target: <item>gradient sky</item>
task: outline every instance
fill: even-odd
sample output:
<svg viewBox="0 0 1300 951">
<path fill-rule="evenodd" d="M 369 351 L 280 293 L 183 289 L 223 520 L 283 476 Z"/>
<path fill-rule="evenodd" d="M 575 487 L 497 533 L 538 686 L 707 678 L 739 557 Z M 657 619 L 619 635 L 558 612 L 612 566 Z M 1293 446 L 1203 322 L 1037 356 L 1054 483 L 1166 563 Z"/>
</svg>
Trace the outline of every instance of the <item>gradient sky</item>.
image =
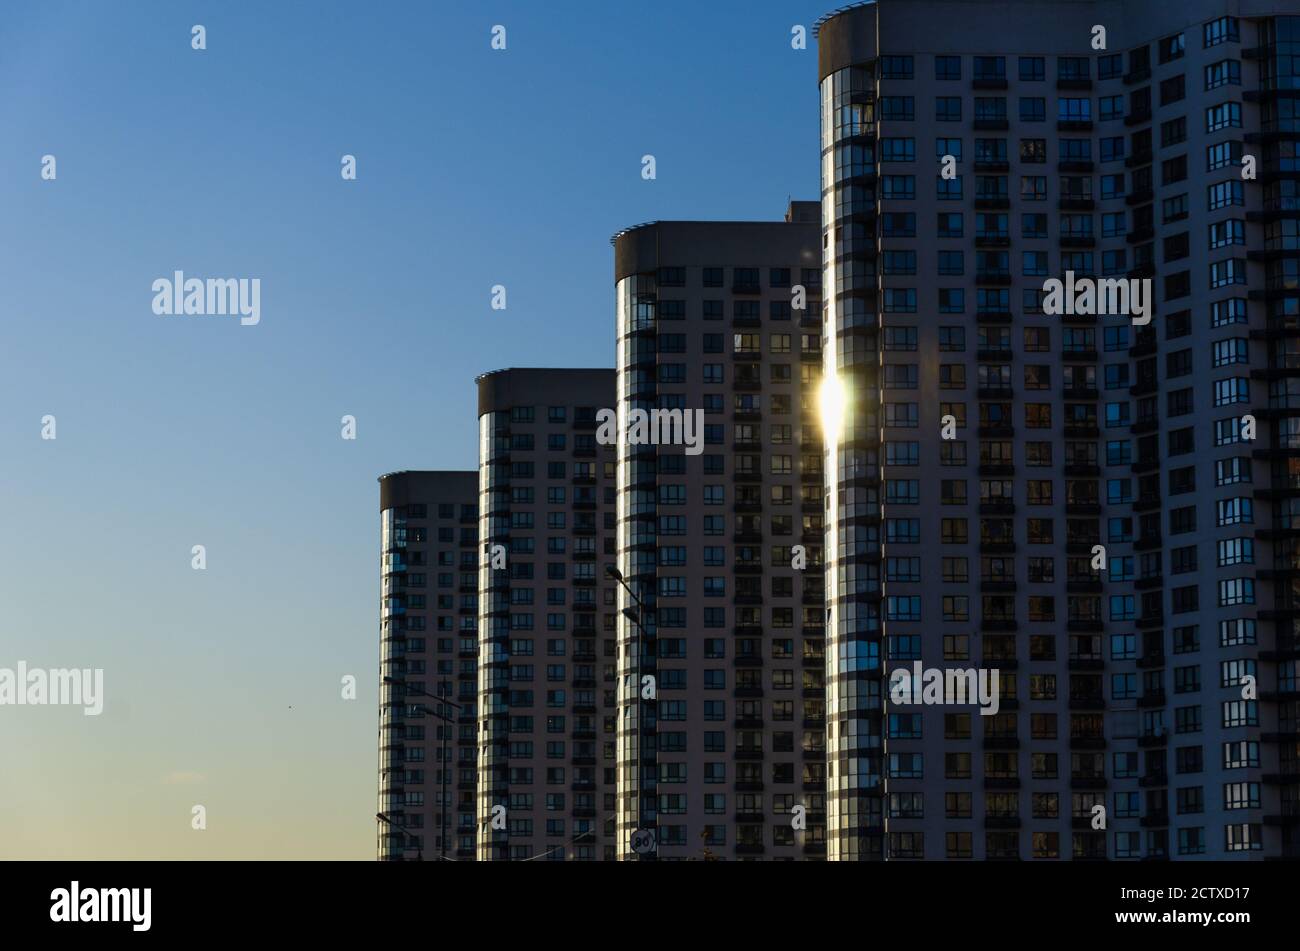
<svg viewBox="0 0 1300 951">
<path fill-rule="evenodd" d="M 377 475 L 394 470 L 474 467 L 477 373 L 506 366 L 613 366 L 612 232 L 652 219 L 780 219 L 788 198 L 818 197 L 816 49 L 791 50 L 790 26 L 811 24 L 835 2 L 533 0 L 529 2 L 23 2 L 5 3 L 0 28 L 0 666 L 104 668 L 106 708 L 97 719 L 70 707 L 0 707 L 0 859 L 374 858 L 379 576 Z M 153 315 L 151 283 L 179 269 L 194 277 L 260 277 L 262 322 Z M 489 309 L 491 285 L 507 286 L 508 310 Z M 340 156 L 357 156 L 358 181 L 340 179 Z M 58 181 L 40 180 L 42 155 L 57 156 Z M 489 29 L 506 25 L 508 50 L 489 49 Z M 189 48 L 193 23 L 207 27 L 207 51 Z M 191 570 L 192 545 L 207 546 L 208 570 Z M 343 414 L 357 417 L 357 441 L 339 438 Z M 43 415 L 57 416 L 57 441 L 39 438 Z M 357 676 L 358 700 L 340 699 L 343 675 Z M 190 830 L 193 804 L 207 807 L 208 829 Z M 640 179 L 644 153 L 656 155 L 658 180 Z"/>
</svg>

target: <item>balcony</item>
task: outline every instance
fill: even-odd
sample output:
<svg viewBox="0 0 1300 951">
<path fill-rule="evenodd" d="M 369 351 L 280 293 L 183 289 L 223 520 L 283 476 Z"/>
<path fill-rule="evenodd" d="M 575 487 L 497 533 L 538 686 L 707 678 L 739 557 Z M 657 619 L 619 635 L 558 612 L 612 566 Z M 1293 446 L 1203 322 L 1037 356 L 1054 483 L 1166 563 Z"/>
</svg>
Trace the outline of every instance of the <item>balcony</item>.
<svg viewBox="0 0 1300 951">
<path fill-rule="evenodd" d="M 1151 651 L 1144 654 L 1137 659 L 1137 666 L 1141 669 L 1150 669 L 1164 666 L 1166 662 L 1166 655 L 1161 651 Z"/>
<path fill-rule="evenodd" d="M 1082 364 L 1095 364 L 1097 361 L 1097 353 L 1096 349 L 1092 349 L 1072 348 L 1061 350 L 1061 359 Z"/>
<path fill-rule="evenodd" d="M 1080 694 L 1070 696 L 1068 705 L 1070 710 L 1104 710 L 1106 706 L 1105 697 L 1100 694 Z"/>
<path fill-rule="evenodd" d="M 1018 777 L 986 777 L 983 782 L 983 787 L 987 790 L 1018 790 L 1020 787 L 1020 781 Z"/>
<path fill-rule="evenodd" d="M 1105 775 L 1072 775 L 1070 781 L 1070 786 L 1072 790 L 1097 790 L 1106 789 L 1107 785 L 1107 781 Z"/>
</svg>

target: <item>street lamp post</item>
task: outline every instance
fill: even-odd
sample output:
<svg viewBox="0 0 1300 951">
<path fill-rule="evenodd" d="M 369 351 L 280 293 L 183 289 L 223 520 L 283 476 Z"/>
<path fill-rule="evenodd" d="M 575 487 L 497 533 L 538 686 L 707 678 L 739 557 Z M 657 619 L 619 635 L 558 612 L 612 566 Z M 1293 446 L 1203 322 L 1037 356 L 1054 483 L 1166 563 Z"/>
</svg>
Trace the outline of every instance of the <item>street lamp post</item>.
<svg viewBox="0 0 1300 951">
<path fill-rule="evenodd" d="M 449 757 L 448 746 L 450 727 L 456 722 L 440 711 L 433 710 L 423 705 L 419 706 L 423 712 L 440 720 L 446 725 L 443 730 L 441 763 L 440 800 L 441 819 L 440 828 L 440 848 L 439 857 L 441 861 L 446 861 L 447 824 L 448 820 L 447 781 L 449 766 Z M 404 685 L 406 693 L 412 693 L 430 698 L 453 707 L 458 711 L 463 710 L 462 706 L 447 698 L 431 695 L 420 688 L 413 688 L 400 681 Z M 382 682 L 389 684 L 395 684 L 400 682 L 386 676 Z"/>
<path fill-rule="evenodd" d="M 417 860 L 422 861 L 422 849 L 419 838 L 406 831 L 405 828 L 394 823 L 384 813 L 380 812 L 376 814 L 376 818 L 402 834 L 407 836 L 415 845 L 417 849 Z"/>
<path fill-rule="evenodd" d="M 635 688 L 640 703 L 640 694 L 642 687 L 644 648 L 649 638 L 644 626 L 645 605 L 628 584 L 620 571 L 614 565 L 606 565 L 606 574 L 620 585 L 636 605 L 636 611 L 625 607 L 620 613 L 636 626 L 638 633 L 636 648 L 636 668 L 637 682 Z M 641 757 L 644 750 L 644 711 L 638 717 L 638 736 L 636 770 L 639 778 L 642 770 Z M 638 780 L 637 796 L 638 827 L 642 824 L 641 799 L 643 794 Z M 643 860 L 645 855 L 637 851 L 637 860 Z"/>
</svg>

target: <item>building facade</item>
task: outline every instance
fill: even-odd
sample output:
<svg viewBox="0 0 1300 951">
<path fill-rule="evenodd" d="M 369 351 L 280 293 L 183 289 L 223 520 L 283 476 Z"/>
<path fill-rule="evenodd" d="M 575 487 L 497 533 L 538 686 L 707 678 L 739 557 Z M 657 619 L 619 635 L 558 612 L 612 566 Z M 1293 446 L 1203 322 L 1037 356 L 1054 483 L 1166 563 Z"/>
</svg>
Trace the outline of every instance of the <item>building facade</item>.
<svg viewBox="0 0 1300 951">
<path fill-rule="evenodd" d="M 1275 0 L 1104 3 L 1081 0 L 1008 0 L 990 17 L 975 2 L 882 0 L 839 10 L 819 23 L 825 370 L 841 410 L 827 439 L 827 843 L 831 859 L 1248 859 L 1300 854 L 1296 558 L 1292 512 L 1300 509 L 1296 431 L 1297 241 L 1297 20 L 1294 5 Z M 950 704 L 895 704 L 888 699 L 893 670 L 915 665 L 999 672 L 998 713 Z M 1073 277 L 1151 282 L 1148 312 L 1054 314 L 1044 285 Z"/>
<path fill-rule="evenodd" d="M 506 369 L 478 377 L 479 421 L 479 724 L 477 856 L 480 860 L 601 860 L 615 858 L 612 834 L 614 803 L 614 584 L 604 568 L 614 563 L 614 447 L 597 444 L 597 412 L 614 404 L 614 372 L 609 369 Z"/>
<path fill-rule="evenodd" d="M 378 857 L 382 860 L 473 860 L 474 853 L 477 627 L 477 522 L 478 474 L 472 471 L 404 471 L 380 476 L 381 552 L 381 615 Z"/>
<path fill-rule="evenodd" d="M 814 397 L 821 372 L 820 338 L 821 274 L 816 202 L 793 202 L 784 222 L 659 222 L 631 228 L 615 236 L 618 408 L 622 420 L 639 413 L 679 413 L 699 422 L 694 446 L 623 439 L 618 448 L 617 564 L 626 585 L 618 593 L 617 857 L 669 859 L 823 858 L 825 818 L 822 577 L 822 451 Z M 636 833 L 654 832 L 654 850 L 631 850 Z"/>
<path fill-rule="evenodd" d="M 818 23 L 821 203 L 792 202 L 783 222 L 651 222 L 615 235 L 616 368 L 504 370 L 480 376 L 478 473 L 397 473 L 381 478 L 383 567 L 379 857 L 580 860 L 1262 859 L 1300 856 L 1300 337 L 1300 17 L 1283 1 L 881 0 L 840 9 Z M 983 699 L 895 695 L 914 670 L 967 673 L 993 690 Z M 630 434 L 637 414 L 673 425 Z M 1074 297 L 1107 282 L 1124 293 Z"/>
</svg>

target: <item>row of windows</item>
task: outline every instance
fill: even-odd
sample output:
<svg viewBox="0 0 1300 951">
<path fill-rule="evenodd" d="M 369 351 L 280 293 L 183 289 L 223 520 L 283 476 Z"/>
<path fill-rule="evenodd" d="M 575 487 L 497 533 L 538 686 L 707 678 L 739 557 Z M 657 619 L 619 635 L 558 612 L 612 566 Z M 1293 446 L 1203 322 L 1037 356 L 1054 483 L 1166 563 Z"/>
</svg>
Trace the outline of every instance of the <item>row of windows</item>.
<svg viewBox="0 0 1300 951">
<path fill-rule="evenodd" d="M 1222 784 L 1220 802 L 1222 808 L 1229 811 L 1261 808 L 1260 784 L 1256 782 L 1232 782 Z M 921 791 L 892 792 L 887 796 L 886 814 L 893 819 L 925 819 L 925 793 Z M 1020 815 L 1020 794 L 1013 792 L 985 792 L 983 805 L 985 816 L 1016 817 Z M 1056 792 L 1034 792 L 1029 795 L 1032 819 L 1056 819 L 1063 815 L 1061 794 Z M 1073 818 L 1092 818 L 1095 806 L 1106 804 L 1107 794 L 1100 792 L 1078 792 L 1069 794 L 1068 815 Z M 1116 818 L 1137 818 L 1141 817 L 1141 794 L 1137 791 L 1116 791 L 1111 794 L 1111 817 Z M 1203 786 L 1189 786 L 1175 789 L 1176 813 L 1181 815 L 1202 813 L 1205 808 L 1205 791 Z M 949 819 L 973 819 L 973 792 L 943 792 L 944 815 Z M 784 800 L 778 796 L 773 799 L 774 805 Z"/>
<path fill-rule="evenodd" d="M 1221 579 L 1217 584 L 1217 603 L 1220 608 L 1256 604 L 1254 578 Z M 884 600 L 885 620 L 901 622 L 920 622 L 922 618 L 921 595 L 889 595 Z M 1113 623 L 1139 620 L 1137 596 L 1114 594 L 1105 599 L 1108 606 L 1107 618 Z M 1069 620 L 1100 620 L 1102 599 L 1084 596 L 1072 596 L 1067 599 Z M 942 599 L 942 620 L 949 623 L 971 621 L 970 598 L 964 595 L 945 595 Z M 1048 595 L 1030 595 L 1027 599 L 1029 622 L 1057 621 L 1056 597 Z M 1175 615 L 1199 611 L 1199 586 L 1192 585 L 1171 590 L 1171 612 Z M 984 596 L 984 620 L 1014 619 L 1013 598 L 1000 596 Z M 1151 592 L 1155 597 L 1143 597 L 1144 618 L 1146 610 L 1160 611 L 1160 592 Z M 775 627 L 789 627 L 794 616 L 785 608 L 785 624 L 775 623 L 782 609 L 772 609 Z M 941 539 L 943 544 L 965 544 L 965 533 Z M 905 536 L 900 543 L 908 543 Z"/>
<path fill-rule="evenodd" d="M 1063 423 L 1066 427 L 1096 429 L 1101 425 L 1107 428 L 1127 428 L 1134 424 L 1130 414 L 1131 402 L 1125 401 L 1103 403 L 1101 419 L 1094 403 L 1066 403 Z M 908 402 L 885 402 L 882 426 L 889 428 L 919 428 L 920 404 Z M 1245 377 L 1215 381 L 1215 406 L 1249 401 L 1249 384 Z M 978 426 L 983 427 L 1011 427 L 1014 421 L 1010 403 L 987 402 L 979 404 Z M 1246 438 L 1243 417 L 1233 416 L 1213 421 L 1214 445 L 1221 446 L 1239 442 Z M 1023 408 L 1023 425 L 1029 429 L 1050 429 L 1053 425 L 1052 403 L 1024 403 Z M 968 429 L 967 403 L 944 401 L 938 407 L 938 419 L 951 416 L 956 429 Z M 1194 450 L 1194 434 L 1189 427 L 1169 433 L 1170 455 L 1184 454 Z M 1191 389 L 1168 392 L 1169 417 L 1192 413 Z M 1108 365 L 1106 376 L 1106 389 L 1128 387 L 1127 365 Z M 953 389 L 952 380 L 961 375 L 948 372 L 940 375 L 949 384 L 941 388 Z M 772 473 L 790 472 L 788 462 L 772 467 Z"/>
<path fill-rule="evenodd" d="M 1232 365 L 1250 363 L 1246 338 L 1229 338 L 1210 343 L 1212 366 L 1217 369 Z M 887 390 L 912 390 L 919 388 L 919 365 L 911 363 L 887 363 L 882 366 L 881 387 Z M 977 383 L 981 389 L 1004 390 L 1013 387 L 1012 364 L 982 362 L 976 366 Z M 1075 364 L 1062 367 L 1066 388 L 1079 391 L 1094 390 L 1097 385 L 1096 366 Z M 967 388 L 967 363 L 938 365 L 939 390 L 963 390 Z M 1051 364 L 1028 364 L 1023 367 L 1024 388 L 1031 390 L 1051 389 Z M 1089 355 L 1096 353 L 1095 338 L 1084 332 L 1067 330 L 1061 352 Z M 1193 372 L 1192 350 L 1186 349 L 1166 354 L 1167 377 L 1171 379 L 1189 375 Z M 1188 388 L 1167 393 L 1172 417 L 1191 412 L 1192 389 Z M 1104 367 L 1108 389 L 1129 386 L 1127 364 L 1109 364 Z M 1225 398 L 1232 390 L 1216 386 L 1221 381 L 1215 381 L 1216 406 L 1241 400 Z M 1085 405 L 1073 410 L 1067 406 L 1068 412 L 1095 413 L 1095 409 Z M 1152 368 L 1142 373 L 1140 382 L 1154 382 Z M 994 346 L 989 349 L 1006 351 L 1006 356 L 1012 355 L 1009 346 Z M 1227 388 L 1241 384 L 1225 384 Z"/>
<path fill-rule="evenodd" d="M 1221 648 L 1257 645 L 1257 622 L 1249 617 L 1221 620 L 1217 626 L 1217 643 Z M 886 636 L 887 659 L 901 661 L 922 660 L 922 643 L 920 634 L 890 634 Z M 1173 654 L 1197 653 L 1201 647 L 1200 625 L 1176 625 L 1172 630 Z M 967 661 L 971 659 L 971 634 L 943 634 L 942 639 L 942 657 L 944 661 Z M 1031 634 L 1027 637 L 1030 661 L 1055 661 L 1057 657 L 1057 637 L 1051 634 Z M 1100 658 L 1101 634 L 1070 635 L 1070 658 Z M 1109 635 L 1113 660 L 1136 660 L 1136 635 L 1131 633 Z M 1056 675 L 1046 674 L 1030 677 L 1030 689 L 1036 699 L 1050 699 L 1056 696 Z M 1005 656 L 1015 656 L 1015 639 L 1012 635 L 1008 646 L 996 640 L 990 645 L 988 638 L 1003 638 L 1009 636 L 985 634 L 984 649 L 991 661 L 1004 652 L 1002 647 L 1007 646 L 1011 652 Z M 945 723 L 949 716 L 969 718 L 970 714 L 945 714 Z"/>
<path fill-rule="evenodd" d="M 880 214 L 882 238 L 914 238 L 918 235 L 915 212 L 885 211 Z M 1244 191 L 1230 181 L 1207 187 L 1207 202 L 1212 210 L 1244 204 Z M 976 213 L 975 232 L 978 237 L 1009 238 L 1008 215 L 1004 213 Z M 1027 240 L 1049 238 L 1049 216 L 1044 213 L 1023 213 L 1019 216 L 1021 237 Z M 1182 194 L 1161 200 L 1162 225 L 1188 218 L 1188 194 Z M 944 212 L 937 215 L 936 228 L 939 237 L 963 237 L 965 216 L 960 212 Z M 1090 201 L 1092 197 L 1091 178 L 1066 177 L 1062 179 L 1066 197 L 1071 200 Z M 1134 210 L 1134 231 L 1154 228 L 1154 206 Z M 1103 232 L 1110 230 L 1118 234 L 1126 212 L 1109 212 L 1102 215 Z M 1046 178 L 1039 178 L 1031 182 L 1035 194 L 1046 187 Z M 1102 178 L 1115 178 L 1115 188 L 1122 189 L 1122 176 Z M 1123 197 L 1121 191 L 1102 197 Z M 845 229 L 841 227 L 839 240 L 843 242 Z M 1283 230 L 1277 232 L 1277 237 L 1291 234 Z M 1272 235 L 1266 224 L 1266 238 Z"/>
<path fill-rule="evenodd" d="M 1009 239 L 1009 215 L 997 213 L 978 213 L 976 217 L 976 238 Z M 1208 224 L 1208 238 L 1211 249 L 1242 243 L 1242 228 L 1235 219 Z M 891 238 L 915 237 L 915 215 L 911 213 L 884 213 L 881 219 Z M 1084 275 L 1095 274 L 1093 251 L 1059 253 L 1060 271 L 1071 270 Z M 937 214 L 935 238 L 960 238 L 964 237 L 964 216 L 961 212 Z M 1228 182 L 1209 186 L 1208 201 L 1221 202 L 1213 210 L 1245 204 L 1240 189 L 1229 187 L 1237 183 Z M 1021 237 L 1025 239 L 1048 239 L 1048 217 L 1044 214 L 1021 214 Z M 1065 235 L 1089 236 L 1092 232 L 1092 215 L 1062 215 L 1061 226 L 1072 230 L 1061 231 Z M 1102 214 L 1103 238 L 1128 233 L 1126 212 Z M 1188 237 L 1184 234 L 1164 238 L 1165 261 L 1187 257 Z M 1280 225 L 1266 230 L 1266 239 L 1278 247 L 1289 247 L 1296 242 L 1295 229 Z M 1167 222 L 1186 218 L 1186 194 L 1164 202 Z M 940 273 L 960 274 L 961 259 L 943 256 L 952 253 L 941 249 L 939 253 Z M 1153 247 L 1149 244 L 1135 249 L 1134 266 L 1154 265 Z M 1140 208 L 1135 215 L 1134 228 L 1145 230 L 1154 226 Z M 1010 252 L 989 251 L 981 253 L 996 261 Z M 1115 251 L 1102 259 L 1113 264 L 1122 261 Z M 983 289 L 981 293 L 1006 297 L 1009 292 Z"/>
<path fill-rule="evenodd" d="M 871 143 L 854 143 L 838 145 L 834 152 L 837 180 L 873 172 L 877 150 Z M 1009 164 L 1008 139 L 978 137 L 974 139 L 976 164 Z M 1230 140 L 1206 145 L 1206 164 L 1209 171 L 1241 162 L 1242 150 L 1241 142 Z M 1092 161 L 1092 139 L 1063 137 L 1057 140 L 1060 161 L 1087 162 Z M 915 138 L 882 138 L 879 153 L 882 160 L 907 161 L 915 157 Z M 1044 138 L 1020 138 L 1018 157 L 1022 164 L 1046 164 L 1048 160 L 1048 140 Z M 1160 124 L 1160 148 L 1171 148 L 1187 140 L 1187 117 L 1174 117 Z M 1126 143 L 1123 135 L 1098 138 L 1099 156 L 1102 162 L 1113 162 L 1126 158 Z M 940 136 L 935 138 L 935 157 L 941 160 L 949 156 L 960 163 L 964 156 L 964 140 L 960 137 Z M 1149 163 L 1151 159 L 1153 133 L 1149 128 L 1130 133 L 1132 155 Z M 1134 174 L 1145 175 L 1150 171 L 1143 169 Z M 1215 121 L 1221 121 L 1226 117 L 1215 114 Z"/>
<path fill-rule="evenodd" d="M 1246 300 L 1242 297 L 1212 302 L 1209 315 L 1211 329 L 1247 322 Z M 887 351 L 913 351 L 917 350 L 918 328 L 914 326 L 884 325 L 881 329 L 881 349 Z M 982 351 L 1011 350 L 1012 327 L 979 327 L 976 332 L 976 348 Z M 967 348 L 966 327 L 941 325 L 938 329 L 938 351 L 943 352 L 965 352 Z M 1106 352 L 1127 352 L 1132 345 L 1129 325 L 1102 327 L 1102 349 Z M 1051 352 L 1051 332 L 1049 327 L 1022 327 L 1022 352 Z M 1168 315 L 1165 321 L 1166 339 L 1174 339 L 1191 333 L 1190 311 Z M 1129 364 L 1111 364 L 1104 367 L 1107 389 L 1130 386 L 1127 375 Z M 1086 328 L 1064 328 L 1072 332 L 1067 342 L 1063 336 L 1063 346 L 1073 350 L 1096 350 L 1095 336 L 1079 335 L 1073 331 Z M 1096 368 L 1091 366 L 1064 367 L 1068 374 L 1083 374 L 1086 379 L 1079 384 L 1095 387 Z M 1180 356 L 1170 366 L 1183 376 L 1184 357 Z M 1050 379 L 1050 368 L 1041 380 L 1035 371 L 1035 389 Z M 1219 385 L 1224 381 L 1216 381 L 1216 406 L 1219 402 Z"/>
<path fill-rule="evenodd" d="M 1139 766 L 1139 753 L 1135 751 L 1112 753 L 1112 779 L 1162 776 L 1165 757 L 1164 750 L 1145 753 L 1147 767 L 1144 772 Z M 1260 768 L 1260 744 L 1253 740 L 1235 740 L 1221 744 L 1221 768 L 1225 770 Z M 925 753 L 902 751 L 887 754 L 887 776 L 892 779 L 925 779 Z M 1019 777 L 1019 753 L 987 750 L 983 755 L 983 773 L 985 778 L 1015 779 Z M 1105 777 L 1105 755 L 1100 752 L 1070 752 L 1070 774 L 1072 778 Z M 1059 778 L 1059 754 L 1051 752 L 1029 752 L 1030 778 L 1038 780 Z M 1203 746 L 1175 747 L 1176 775 L 1193 775 L 1204 771 Z M 944 779 L 973 779 L 972 758 L 979 755 L 966 752 L 945 752 L 944 757 Z"/>
<path fill-rule="evenodd" d="M 535 422 L 537 418 L 537 407 L 530 405 L 517 405 L 510 408 L 509 416 L 510 422 L 516 424 L 530 424 Z M 595 423 L 597 408 L 588 406 L 574 407 L 573 413 L 574 423 Z M 564 423 L 568 415 L 568 408 L 564 406 L 547 406 L 546 411 L 546 420 L 550 423 Z"/>
<path fill-rule="evenodd" d="M 686 287 L 688 271 L 700 270 L 701 287 L 709 288 L 721 288 L 725 286 L 725 269 L 721 267 L 688 268 L 679 266 L 664 266 L 657 271 L 657 282 L 659 287 Z M 821 288 L 821 271 L 815 268 L 767 268 L 768 286 L 775 289 L 790 288 L 793 274 L 798 274 L 800 284 L 811 293 Z M 734 289 L 750 289 L 761 286 L 762 268 L 738 268 L 731 268 Z"/>
<path fill-rule="evenodd" d="M 1230 180 L 1206 186 L 1206 207 L 1210 211 L 1244 204 L 1244 185 L 1239 179 Z M 910 201 L 916 198 L 916 175 L 886 174 L 880 177 L 879 198 L 890 201 Z M 1090 202 L 1094 200 L 1093 179 L 1089 176 L 1061 176 L 1060 181 L 1060 198 L 1067 201 Z M 980 200 L 1009 201 L 1008 178 L 1004 175 L 977 176 L 975 197 Z M 1019 198 L 1026 202 L 1046 202 L 1049 198 L 1049 176 L 1022 175 L 1020 179 Z M 1126 174 L 1101 175 L 1099 199 L 1116 200 L 1131 195 L 1125 184 Z M 942 202 L 964 200 L 962 176 L 948 179 L 936 175 L 935 197 Z M 962 237 L 961 212 L 942 212 L 937 215 L 936 228 L 939 237 Z M 1187 194 L 1165 199 L 1162 206 L 1166 222 L 1180 220 L 1187 215 Z M 1183 157 L 1165 164 L 1163 184 L 1172 184 L 1187 178 L 1186 161 Z M 1131 194 L 1149 193 L 1152 187 L 1149 171 L 1133 173 L 1134 187 Z M 1030 236 L 1046 237 L 1045 221 L 1033 220 L 1031 224 L 1045 226 L 1040 233 L 1036 227 Z M 842 188 L 836 200 L 843 199 L 851 190 Z M 883 236 L 908 236 L 894 232 Z"/>
<path fill-rule="evenodd" d="M 1127 111 L 1123 95 L 1098 97 L 1094 114 L 1093 99 L 1084 97 L 1057 97 L 1055 121 L 1066 124 L 1090 124 L 1095 120 L 1105 122 L 1122 120 L 1127 116 L 1144 117 L 1150 113 L 1149 90 L 1131 92 Z M 1214 132 L 1224 128 L 1241 126 L 1241 104 L 1229 101 L 1204 108 L 1206 132 Z M 978 96 L 973 98 L 975 123 L 1005 123 L 1008 119 L 1008 97 Z M 1241 84 L 1240 62 L 1225 61 L 1205 67 L 1205 90 Z M 912 121 L 916 117 L 912 97 L 881 97 L 877 103 L 881 120 Z M 1018 120 L 1023 123 L 1046 123 L 1049 114 L 1047 97 L 1017 97 Z M 934 101 L 934 122 L 963 122 L 963 98 L 959 96 L 935 96 Z M 1162 83 L 1160 89 L 1160 106 L 1168 106 L 1184 99 L 1186 94 L 1184 77 L 1178 76 Z M 895 155 L 893 149 L 886 149 L 884 144 L 903 140 L 881 139 L 881 161 L 911 161 L 915 155 Z"/>
<path fill-rule="evenodd" d="M 1009 441 L 984 440 L 980 442 L 978 464 L 982 466 L 1015 466 L 1014 444 Z M 885 465 L 895 467 L 915 467 L 920 465 L 920 443 L 915 441 L 895 441 L 885 443 Z M 1066 442 L 1065 465 L 1095 468 L 1099 463 L 1097 443 L 1091 442 Z M 1025 466 L 1049 468 L 1055 465 L 1053 443 L 1039 441 L 1021 443 Z M 946 467 L 964 467 L 970 464 L 967 442 L 955 439 L 942 441 L 939 446 L 939 464 Z M 1216 461 L 1216 484 L 1225 485 L 1251 481 L 1249 466 L 1243 466 L 1237 458 Z M 1110 440 L 1105 443 L 1104 464 L 1108 466 L 1131 466 L 1135 460 L 1128 440 Z M 1153 462 L 1157 457 L 1155 444 L 1140 443 L 1140 462 Z M 1180 471 L 1179 479 L 1188 479 L 1188 486 L 1194 483 L 1191 473 Z M 1179 491 L 1191 491 L 1181 486 Z"/>
<path fill-rule="evenodd" d="M 1147 552 L 1137 562 L 1133 555 L 1110 555 L 1103 569 L 1111 581 L 1122 582 L 1142 578 L 1161 577 L 1163 552 Z M 1255 564 L 1254 539 L 1242 537 L 1216 540 L 1216 562 L 1218 567 Z M 885 581 L 919 583 L 921 579 L 920 558 L 908 555 L 890 555 L 885 560 Z M 981 581 L 1015 581 L 1017 561 L 993 556 L 983 556 L 981 560 Z M 1027 581 L 1034 584 L 1055 583 L 1055 558 L 1031 555 L 1025 560 Z M 940 561 L 940 577 L 944 583 L 966 583 L 970 581 L 969 560 L 963 556 L 944 556 Z M 1170 570 L 1173 575 L 1189 573 L 1198 570 L 1197 546 L 1193 545 L 1170 549 Z M 1068 581 L 1092 581 L 1098 577 L 1089 557 L 1074 556 L 1066 559 Z M 1051 536 L 1050 520 L 1030 519 L 1026 530 L 1031 539 Z M 1120 539 L 1131 540 L 1131 519 L 1111 519 L 1112 540 Z M 965 527 L 945 524 L 940 528 L 954 537 L 965 537 Z M 1234 586 L 1220 589 L 1225 596 L 1243 590 Z M 1043 611 L 1044 599 L 1039 598 L 1031 610 Z M 1139 565 L 1141 569 L 1140 576 L 1134 572 Z"/>
<path fill-rule="evenodd" d="M 1239 20 L 1235 17 L 1221 16 L 1201 25 L 1203 47 L 1207 49 L 1228 42 L 1240 42 Z M 877 77 L 883 79 L 914 79 L 914 61 L 913 55 L 885 55 L 877 59 Z M 1007 79 L 1007 56 L 976 55 L 972 57 L 973 79 L 999 81 Z M 1090 78 L 1090 58 L 1083 56 L 1057 56 L 1057 80 L 1084 80 Z M 1046 81 L 1046 58 L 1042 56 L 1018 56 L 1017 63 L 1019 80 L 1027 82 Z M 960 80 L 962 76 L 962 57 L 957 55 L 936 55 L 934 59 L 934 79 L 939 80 Z M 1162 65 L 1182 57 L 1185 52 L 1184 34 L 1176 33 L 1157 42 L 1159 61 Z M 1114 53 L 1097 57 L 1097 78 L 1103 80 L 1123 77 L 1123 53 Z M 1129 51 L 1130 73 L 1136 75 L 1149 68 L 1149 47 L 1144 45 Z"/>
<path fill-rule="evenodd" d="M 802 315 L 814 312 L 817 301 L 808 302 L 809 306 L 800 312 L 795 311 L 790 300 L 773 300 L 767 302 L 767 312 L 770 320 L 791 321 L 796 313 Z M 660 299 L 656 305 L 656 317 L 658 321 L 686 320 L 688 316 L 686 300 L 674 299 Z M 732 317 L 747 320 L 759 320 L 762 316 L 761 301 L 737 299 L 732 301 Z M 725 318 L 725 302 L 721 300 L 706 300 L 700 301 L 700 318 L 704 320 L 721 320 Z"/>
<path fill-rule="evenodd" d="M 1142 849 L 1142 834 L 1138 831 L 1115 831 L 1113 857 L 1117 859 L 1167 855 L 1167 833 L 1163 830 L 1153 830 L 1146 833 L 1146 850 Z M 1255 851 L 1263 848 L 1262 825 L 1249 823 L 1223 826 L 1224 851 Z M 920 831 L 890 832 L 887 846 L 889 856 L 894 859 L 922 859 L 926 858 L 925 833 Z M 1009 859 L 1021 858 L 1018 832 L 985 832 L 984 858 Z M 1071 853 L 1074 858 L 1106 858 L 1106 833 L 1072 832 L 1071 837 Z M 1060 832 L 1035 831 L 1029 835 L 1032 859 L 1057 859 L 1062 858 Z M 1204 827 L 1176 828 L 1177 855 L 1197 855 L 1206 853 L 1206 831 Z M 973 832 L 950 831 L 944 834 L 945 855 L 947 859 L 974 859 Z"/>
</svg>

